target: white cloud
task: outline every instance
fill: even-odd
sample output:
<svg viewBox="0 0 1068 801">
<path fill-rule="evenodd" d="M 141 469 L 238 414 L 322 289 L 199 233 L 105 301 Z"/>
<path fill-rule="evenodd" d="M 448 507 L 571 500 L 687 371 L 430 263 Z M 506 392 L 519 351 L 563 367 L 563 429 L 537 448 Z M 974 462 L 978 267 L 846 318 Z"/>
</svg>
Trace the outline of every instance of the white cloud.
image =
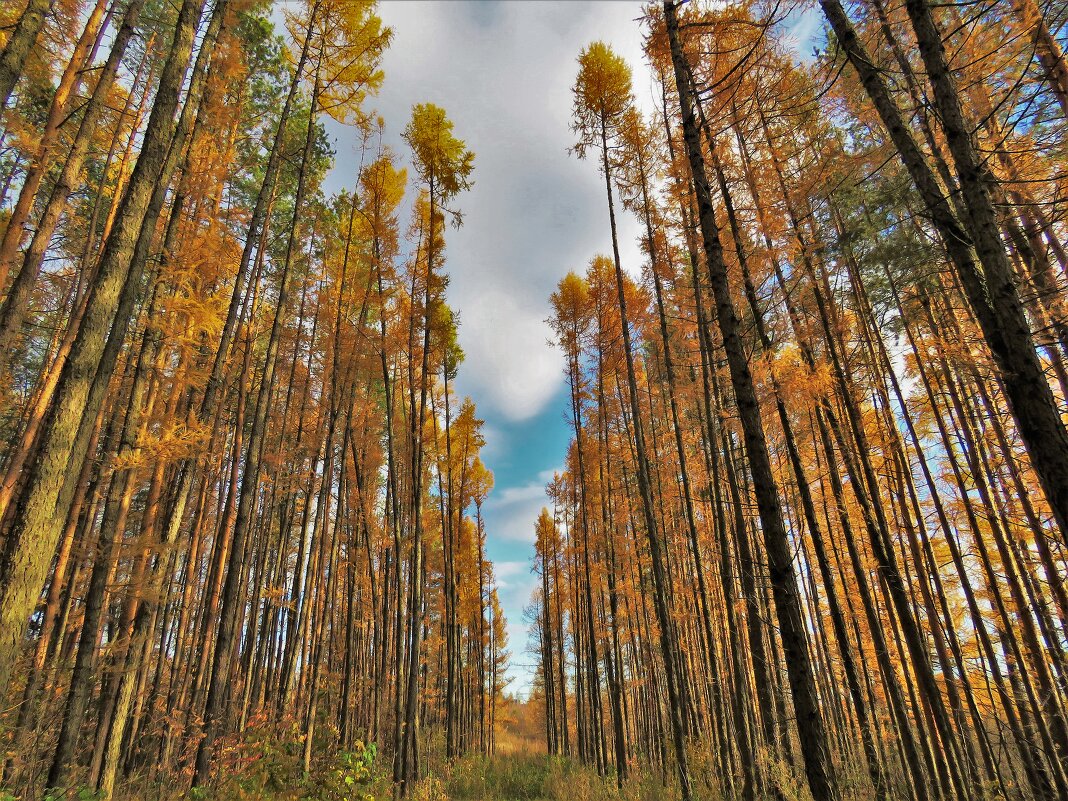
<svg viewBox="0 0 1068 801">
<path fill-rule="evenodd" d="M 487 531 L 487 537 L 492 540 L 533 544 L 535 539 L 534 524 L 541 509 L 549 505 L 549 501 L 545 494 L 545 483 L 540 481 L 523 485 L 495 490 L 488 499 L 485 505 L 487 516 L 492 522 Z"/>
<path fill-rule="evenodd" d="M 501 289 L 484 289 L 474 299 L 462 302 L 460 342 L 467 356 L 459 381 L 467 391 L 489 403 L 506 418 L 517 421 L 527 419 L 539 413 L 558 390 L 564 380 L 562 352 L 546 343 L 548 330 L 543 321 L 548 311 L 534 304 L 526 305 L 523 298 Z"/>
<path fill-rule="evenodd" d="M 553 477 L 553 473 L 562 471 L 562 467 L 541 470 L 534 480 L 520 485 L 497 488 L 492 492 L 484 505 L 484 513 L 487 520 L 487 538 L 492 541 L 533 544 L 535 540 L 534 525 L 542 508 L 551 508 L 552 504 L 545 492 L 546 485 Z M 514 568 L 509 567 L 510 574 L 514 573 Z"/>
<path fill-rule="evenodd" d="M 503 560 L 494 563 L 494 574 L 496 581 L 497 587 L 501 589 L 512 586 L 516 576 L 523 576 L 529 573 L 531 564 L 527 561 L 515 561 Z"/>
</svg>

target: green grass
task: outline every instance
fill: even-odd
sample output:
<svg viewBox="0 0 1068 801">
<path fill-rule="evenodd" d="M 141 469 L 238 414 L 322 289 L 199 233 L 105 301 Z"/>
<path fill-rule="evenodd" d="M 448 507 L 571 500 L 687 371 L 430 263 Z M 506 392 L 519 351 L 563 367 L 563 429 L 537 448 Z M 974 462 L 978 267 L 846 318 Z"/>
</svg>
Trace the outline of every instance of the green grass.
<svg viewBox="0 0 1068 801">
<path fill-rule="evenodd" d="M 670 794 L 651 776 L 631 782 L 622 790 L 617 789 L 613 776 L 599 777 L 595 770 L 564 758 L 519 752 L 491 757 L 466 757 L 451 766 L 442 778 L 429 780 L 427 796 L 415 794 L 419 801 L 549 801 L 640 801 L 669 798 Z"/>
<path fill-rule="evenodd" d="M 445 784 L 448 797 L 456 801 L 483 799 L 490 801 L 534 801 L 548 798 L 546 785 L 550 770 L 549 758 L 543 755 L 515 755 L 487 758 L 467 758 L 454 765 Z"/>
</svg>

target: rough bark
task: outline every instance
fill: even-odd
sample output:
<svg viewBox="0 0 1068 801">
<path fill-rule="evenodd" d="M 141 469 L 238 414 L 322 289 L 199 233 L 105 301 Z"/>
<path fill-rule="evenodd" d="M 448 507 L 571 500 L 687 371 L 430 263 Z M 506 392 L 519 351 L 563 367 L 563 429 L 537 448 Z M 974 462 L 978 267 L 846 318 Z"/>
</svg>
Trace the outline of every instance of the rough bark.
<svg viewBox="0 0 1068 801">
<path fill-rule="evenodd" d="M 740 336 L 738 319 L 733 304 L 697 125 L 694 115 L 692 80 L 679 36 L 676 5 L 672 0 L 665 0 L 664 7 L 671 44 L 671 52 L 682 113 L 685 143 L 698 205 L 698 217 L 704 245 L 704 252 L 739 415 L 742 422 L 746 451 L 758 507 L 782 643 L 786 659 L 808 785 L 815 801 L 829 801 L 836 797 L 829 747 L 812 671 L 791 547 L 784 523 L 752 377 Z"/>
</svg>

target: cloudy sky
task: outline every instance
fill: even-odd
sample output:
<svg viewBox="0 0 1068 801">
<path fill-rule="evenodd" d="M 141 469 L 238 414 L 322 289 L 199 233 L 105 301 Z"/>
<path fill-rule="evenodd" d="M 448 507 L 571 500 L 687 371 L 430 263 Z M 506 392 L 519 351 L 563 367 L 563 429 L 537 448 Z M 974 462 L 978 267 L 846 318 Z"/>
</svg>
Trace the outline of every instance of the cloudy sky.
<svg viewBox="0 0 1068 801">
<path fill-rule="evenodd" d="M 485 508 L 489 557 L 493 560 L 511 638 L 513 690 L 529 689 L 532 671 L 523 612 L 535 583 L 531 569 L 534 519 L 546 501 L 543 487 L 562 462 L 569 436 L 564 416 L 567 407 L 561 354 L 549 343 L 548 296 L 568 270 L 583 270 L 593 255 L 609 250 L 605 187 L 594 163 L 569 156 L 571 96 L 578 52 L 593 40 L 605 40 L 632 65 L 637 102 L 651 111 L 655 91 L 641 57 L 640 2 L 400 2 L 385 0 L 379 13 L 395 34 L 384 60 L 385 83 L 372 104 L 387 121 L 387 139 L 399 155 L 408 155 L 400 134 L 415 103 L 432 102 L 445 108 L 459 136 L 476 155 L 473 188 L 454 202 L 464 213 L 464 227 L 447 232 L 448 301 L 460 318 L 459 338 L 466 355 L 456 383 L 459 395 L 471 395 L 486 423 L 483 459 L 495 475 L 495 488 Z M 333 128 L 337 161 L 327 189 L 351 185 L 358 158 L 351 133 Z M 620 220 L 623 263 L 633 275 L 639 272 L 638 224 L 629 214 Z M 798 39 L 807 39 L 811 18 L 798 19 Z"/>
</svg>

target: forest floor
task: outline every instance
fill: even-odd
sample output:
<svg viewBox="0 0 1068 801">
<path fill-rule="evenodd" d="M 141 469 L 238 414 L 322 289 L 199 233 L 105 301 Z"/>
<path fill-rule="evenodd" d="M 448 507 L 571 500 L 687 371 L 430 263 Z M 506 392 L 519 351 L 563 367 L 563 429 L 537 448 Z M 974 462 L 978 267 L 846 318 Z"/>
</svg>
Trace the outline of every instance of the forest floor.
<svg viewBox="0 0 1068 801">
<path fill-rule="evenodd" d="M 657 781 L 633 781 L 621 790 L 617 788 L 613 777 L 599 777 L 595 770 L 568 759 L 541 754 L 516 752 L 485 757 L 465 757 L 454 764 L 440 780 L 428 779 L 413 795 L 417 801 L 640 801 L 671 798 L 672 794 Z"/>
<path fill-rule="evenodd" d="M 649 801 L 673 798 L 672 794 L 655 776 L 643 775 L 630 782 L 622 789 L 617 788 L 614 775 L 602 777 L 591 767 L 569 758 L 548 756 L 545 748 L 544 723 L 536 704 L 509 699 L 500 711 L 494 752 L 492 756 L 466 756 L 430 776 L 413 793 L 414 801 Z"/>
<path fill-rule="evenodd" d="M 537 704 L 508 698 L 499 707 L 492 755 L 469 754 L 451 762 L 444 758 L 443 731 L 433 727 L 424 728 L 424 777 L 410 789 L 410 801 L 668 801 L 676 796 L 672 789 L 664 786 L 654 772 L 642 771 L 618 789 L 614 774 L 599 776 L 595 768 L 571 757 L 551 756 L 545 750 L 544 722 Z M 394 795 L 386 759 L 379 758 L 373 750 L 315 756 L 310 774 L 302 774 L 300 741 L 285 738 L 282 730 L 262 729 L 230 743 L 221 750 L 223 758 L 217 774 L 208 787 L 185 792 L 186 782 L 169 782 L 157 776 L 133 775 L 118 786 L 114 801 L 372 801 L 389 801 Z M 65 798 L 94 801 L 98 796 L 87 789 L 73 789 Z M 0 801 L 24 798 L 0 790 Z"/>
</svg>

